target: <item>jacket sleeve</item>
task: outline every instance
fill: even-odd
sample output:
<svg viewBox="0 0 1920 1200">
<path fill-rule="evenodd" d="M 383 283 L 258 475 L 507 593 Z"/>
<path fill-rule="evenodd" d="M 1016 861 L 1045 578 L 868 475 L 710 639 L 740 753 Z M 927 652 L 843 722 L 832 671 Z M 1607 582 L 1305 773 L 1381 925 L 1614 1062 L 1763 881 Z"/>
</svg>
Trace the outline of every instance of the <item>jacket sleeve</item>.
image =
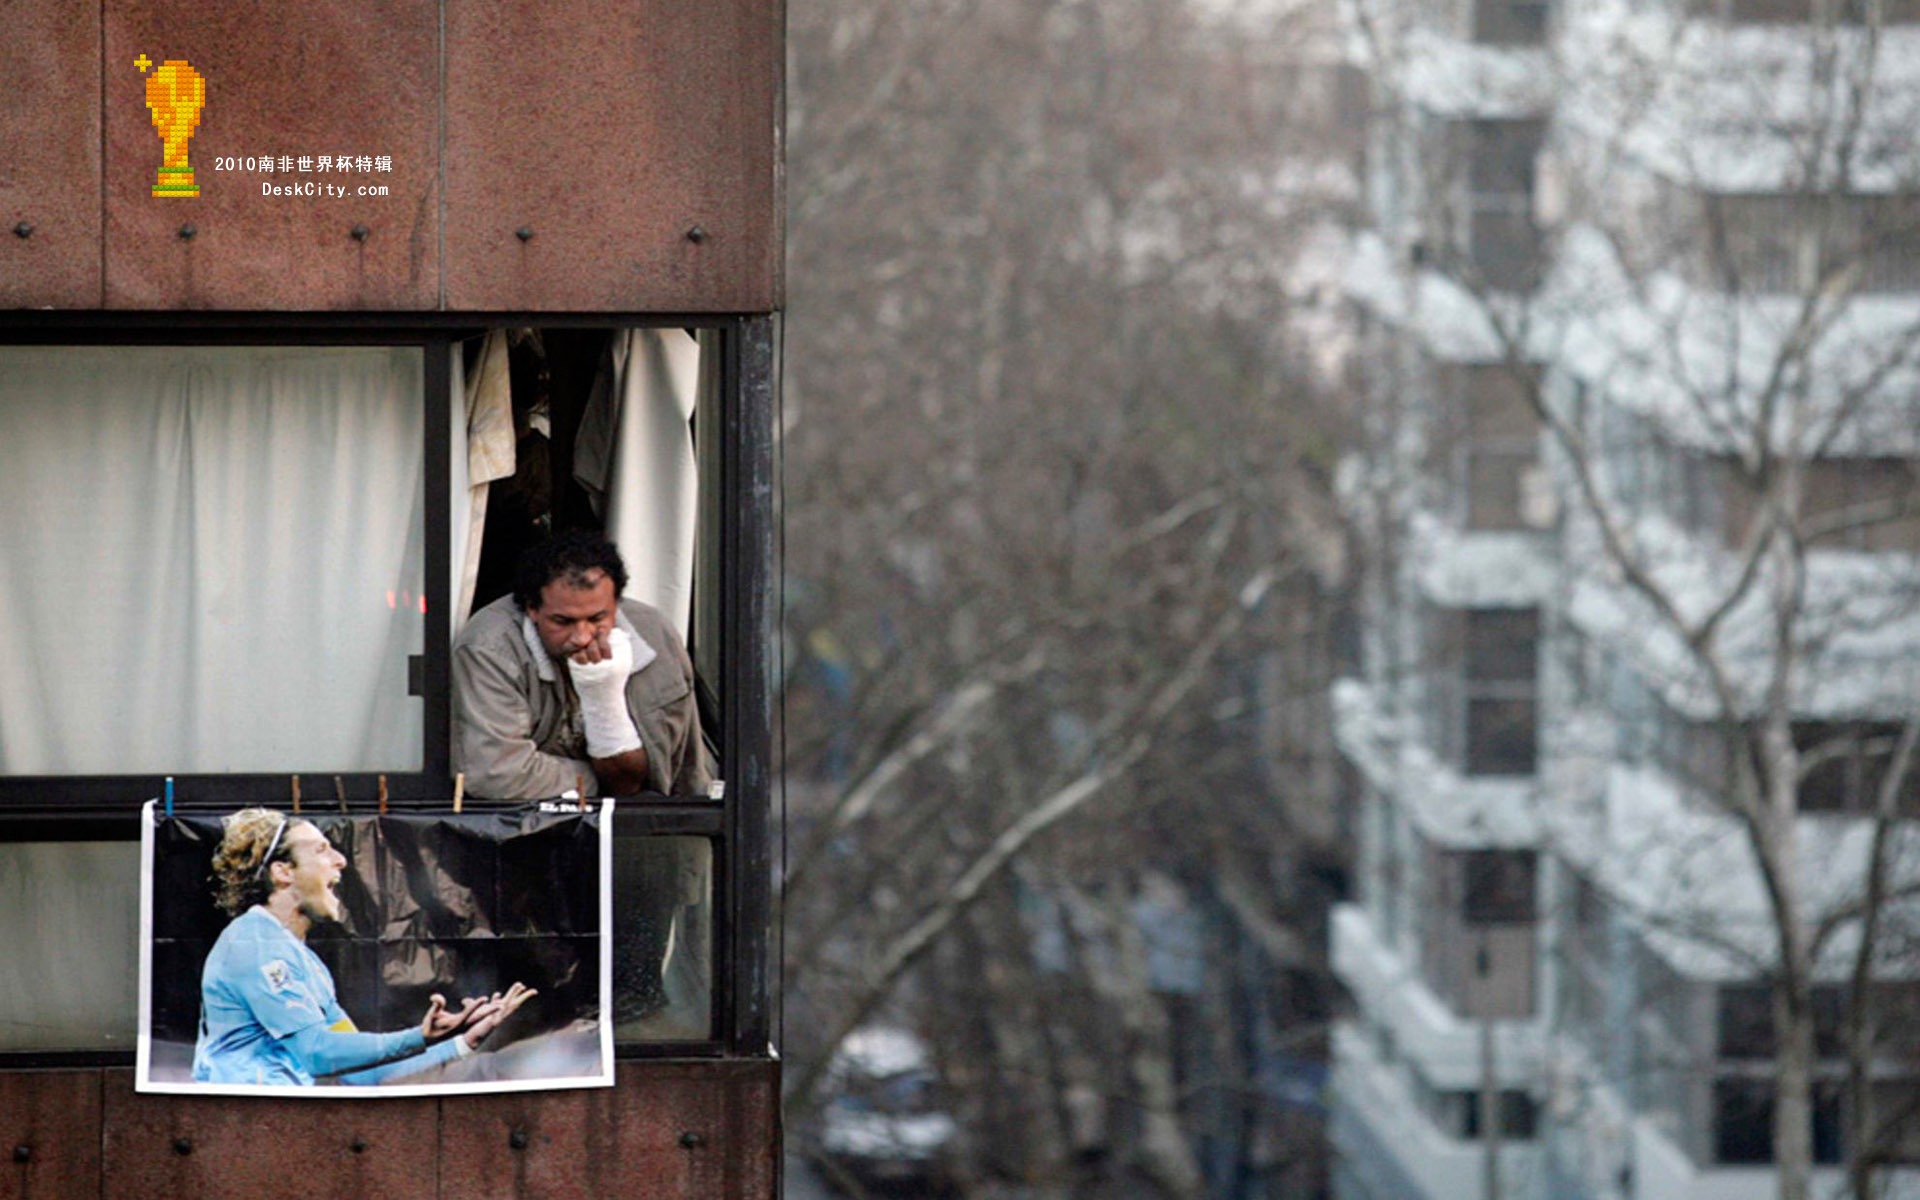
<svg viewBox="0 0 1920 1200">
<path fill-rule="evenodd" d="M 283 1043 L 310 1074 L 316 1076 L 335 1075 L 375 1065 L 392 1059 L 418 1055 L 425 1049 L 425 1040 L 419 1028 L 384 1034 L 340 1031 L 316 1024 L 307 1027 L 283 1039 Z"/>
<path fill-rule="evenodd" d="M 699 722 L 696 704 L 690 696 L 688 701 L 690 734 L 677 753 L 670 795 L 678 797 L 705 797 L 715 774 L 711 755 L 707 749 Z"/>
<path fill-rule="evenodd" d="M 589 762 L 539 752 L 532 739 L 531 705 L 514 677 L 513 665 L 492 659 L 471 645 L 455 645 L 452 658 L 454 763 L 457 770 L 465 772 L 470 793 L 495 800 L 536 800 L 559 796 L 583 780 L 589 793 L 596 790 L 597 782 Z"/>
<path fill-rule="evenodd" d="M 396 1081 L 457 1058 L 460 1053 L 455 1038 L 451 1037 L 426 1048 L 424 1052 L 392 1061 L 376 1067 L 340 1075 L 337 1081 L 343 1084 L 358 1086 L 376 1085 Z"/>
</svg>

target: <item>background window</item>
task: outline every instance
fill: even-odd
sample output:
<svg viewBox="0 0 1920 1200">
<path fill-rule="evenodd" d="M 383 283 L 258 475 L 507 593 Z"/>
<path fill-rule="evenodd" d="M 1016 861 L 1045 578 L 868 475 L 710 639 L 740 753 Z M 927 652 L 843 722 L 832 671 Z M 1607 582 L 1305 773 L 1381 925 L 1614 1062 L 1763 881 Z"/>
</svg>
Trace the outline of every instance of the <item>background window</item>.
<svg viewBox="0 0 1920 1200">
<path fill-rule="evenodd" d="M 1460 414 L 1453 470 L 1466 499 L 1467 529 L 1487 531 L 1531 529 L 1543 524 L 1542 497 L 1529 494 L 1538 487 L 1540 422 L 1529 395 L 1539 384 L 1538 369 L 1497 364 L 1459 364 L 1444 368 L 1444 385 L 1452 412 Z"/>
<path fill-rule="evenodd" d="M 1544 43 L 1548 18 L 1548 6 L 1538 0 L 1475 0 L 1473 7 L 1473 39 L 1483 44 L 1506 45 L 1539 45 Z"/>
<path fill-rule="evenodd" d="M 1467 611 L 1465 625 L 1464 683 L 1466 710 L 1464 771 L 1470 775 L 1532 775 L 1536 764 L 1536 694 L 1538 612 L 1531 609 Z"/>
<path fill-rule="evenodd" d="M 1768 1164 L 1774 1159 L 1773 1118 L 1776 1086 L 1771 1078 L 1751 1077 L 1720 1078 L 1714 1085 L 1715 1161 L 1725 1164 Z M 1841 1121 L 1841 1098 L 1838 1086 L 1815 1084 L 1810 1127 L 1815 1164 L 1837 1164 L 1844 1155 Z"/>
<path fill-rule="evenodd" d="M 1535 918 L 1535 854 L 1530 851 L 1468 851 L 1463 857 L 1462 916 L 1469 925 L 1489 925 L 1531 923 Z"/>
<path fill-rule="evenodd" d="M 1499 289 L 1530 289 L 1538 280 L 1541 249 L 1538 230 L 1533 219 L 1536 160 L 1546 132 L 1544 121 L 1532 120 L 1476 120 L 1466 124 L 1468 176 L 1467 235 L 1469 257 L 1487 285 Z"/>
</svg>

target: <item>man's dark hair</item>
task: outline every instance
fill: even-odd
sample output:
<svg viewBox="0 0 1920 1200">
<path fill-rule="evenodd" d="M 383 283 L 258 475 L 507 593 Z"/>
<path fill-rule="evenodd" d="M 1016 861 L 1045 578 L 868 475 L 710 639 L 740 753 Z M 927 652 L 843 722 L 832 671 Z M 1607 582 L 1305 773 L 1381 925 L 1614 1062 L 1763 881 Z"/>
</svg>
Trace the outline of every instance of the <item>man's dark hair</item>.
<svg viewBox="0 0 1920 1200">
<path fill-rule="evenodd" d="M 564 578 L 570 586 L 584 588 L 591 585 L 590 575 L 596 570 L 602 571 L 613 581 L 616 598 L 623 593 L 629 580 L 624 564 L 615 546 L 597 532 L 575 530 L 561 533 L 526 549 L 517 564 L 513 596 L 523 611 L 530 611 L 540 606 L 544 589 L 551 582 Z"/>
</svg>

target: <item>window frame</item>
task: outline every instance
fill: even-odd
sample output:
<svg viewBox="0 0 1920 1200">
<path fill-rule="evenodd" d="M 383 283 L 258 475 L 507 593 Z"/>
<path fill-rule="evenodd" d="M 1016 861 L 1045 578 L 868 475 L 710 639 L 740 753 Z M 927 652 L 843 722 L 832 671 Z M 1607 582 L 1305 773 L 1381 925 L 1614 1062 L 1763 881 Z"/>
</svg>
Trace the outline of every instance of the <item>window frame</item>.
<svg viewBox="0 0 1920 1200">
<path fill-rule="evenodd" d="M 679 328 L 720 332 L 716 411 L 718 474 L 712 552 L 698 556 L 693 603 L 712 605 L 718 645 L 706 648 L 720 678 L 696 677 L 696 696 L 726 790 L 721 798 L 663 800 L 616 810 L 614 837 L 701 837 L 713 844 L 710 1033 L 704 1040 L 616 1043 L 620 1059 L 762 1057 L 771 1051 L 779 1001 L 776 970 L 770 969 L 773 847 L 771 758 L 774 703 L 770 648 L 777 634 L 779 439 L 779 320 L 774 314 L 338 313 L 116 313 L 55 311 L 0 314 L 0 345 L 419 346 L 423 352 L 425 539 L 424 567 L 428 612 L 449 613 L 453 507 L 448 429 L 453 413 L 451 354 L 462 341 L 500 327 L 594 329 Z M 163 776 L 0 776 L 0 842 L 138 841 L 140 803 L 162 793 Z M 427 620 L 414 690 L 422 698 L 423 756 L 419 771 L 385 774 L 388 803 L 395 810 L 434 810 L 450 802 L 451 640 L 450 622 Z M 179 806 L 231 808 L 248 803 L 286 803 L 293 773 L 174 776 Z M 131 1065 L 132 1051 L 0 1051 L 0 1069 Z M 342 773 L 351 809 L 365 812 L 377 803 L 380 773 Z M 305 798 L 316 810 L 336 807 L 331 775 L 303 777 Z"/>
<path fill-rule="evenodd" d="M 448 612 L 451 543 L 450 448 L 444 435 L 451 413 L 449 348 L 456 339 L 424 330 L 350 328 L 286 331 L 153 326 L 90 322 L 71 329 L 33 333 L 0 326 L 0 346 L 98 346 L 191 347 L 254 346 L 417 347 L 422 351 L 424 592 L 428 613 Z M 289 796 L 294 771 L 265 773 L 146 775 L 142 774 L 0 775 L 0 840 L 120 840 L 138 837 L 128 796 L 160 797 L 169 777 L 182 800 L 229 807 Z M 437 790 L 432 781 L 449 778 L 450 705 L 443 698 L 451 695 L 450 640 L 445 621 L 424 620 L 422 651 L 409 664 L 409 695 L 421 699 L 422 759 L 417 770 L 394 772 L 345 772 L 337 774 L 351 805 L 377 798 L 384 777 L 389 803 L 428 803 Z M 314 805 L 334 805 L 333 774 L 300 773 Z M 66 799 L 48 804 L 50 794 Z"/>
</svg>

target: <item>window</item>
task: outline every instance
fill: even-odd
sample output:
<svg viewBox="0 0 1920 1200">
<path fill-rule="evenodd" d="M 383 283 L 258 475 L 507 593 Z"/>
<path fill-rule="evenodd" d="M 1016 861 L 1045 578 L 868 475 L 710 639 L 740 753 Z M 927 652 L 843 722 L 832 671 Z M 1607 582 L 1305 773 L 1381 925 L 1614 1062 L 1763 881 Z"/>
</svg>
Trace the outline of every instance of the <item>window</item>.
<svg viewBox="0 0 1920 1200">
<path fill-rule="evenodd" d="M 1715 1162 L 1728 1165 L 1760 1165 L 1774 1162 L 1773 1119 L 1776 1083 L 1771 1078 L 1738 1076 L 1716 1079 L 1713 1093 Z M 1811 1127 L 1814 1163 L 1828 1165 L 1840 1162 L 1843 1156 L 1841 1091 L 1836 1085 L 1815 1083 Z"/>
<path fill-rule="evenodd" d="M 624 595 L 654 606 L 688 640 L 708 740 L 720 737 L 717 714 L 724 631 L 720 618 L 722 445 L 721 338 L 717 330 L 548 326 L 494 331 L 463 343 L 465 376 L 513 439 L 512 472 L 492 478 L 476 511 L 481 535 L 462 589 L 464 616 L 508 595 L 520 554 L 556 529 L 593 529 L 620 547 L 630 577 Z M 615 1045 L 706 1041 L 715 1034 L 717 903 L 714 860 L 721 813 L 709 808 L 664 826 L 638 820 L 642 812 L 630 806 L 618 816 L 613 852 L 614 909 L 619 914 L 613 951 Z"/>
<path fill-rule="evenodd" d="M 613 853 L 613 906 L 616 917 L 616 936 L 613 948 L 614 998 L 614 1035 L 617 1043 L 692 1041 L 710 1039 L 714 978 L 712 950 L 714 916 L 713 843 L 700 837 L 624 836 L 616 831 Z"/>
<path fill-rule="evenodd" d="M 1706 196 L 1702 205 L 1703 235 L 1694 239 L 1706 255 L 1700 264 L 1701 282 L 1707 286 L 1731 286 L 1747 292 L 1801 292 L 1840 283 L 1850 290 L 1868 293 L 1905 291 L 1920 287 L 1920 206 L 1908 195 L 1775 194 Z"/>
<path fill-rule="evenodd" d="M 1874 811 L 1902 731 L 1901 724 L 1888 722 L 1839 722 L 1795 721 L 1792 734 L 1801 759 L 1803 773 L 1798 792 L 1799 807 L 1802 812 L 1862 813 Z M 1907 816 L 1920 814 L 1920 762 L 1911 764 L 1896 793 L 1896 810 Z"/>
<path fill-rule="evenodd" d="M 1445 368 L 1441 379 L 1451 411 L 1459 415 L 1462 427 L 1455 441 L 1454 475 L 1465 498 L 1467 528 L 1480 531 L 1501 531 L 1539 528 L 1550 523 L 1551 495 L 1542 495 L 1539 459 L 1540 422 L 1529 392 L 1538 386 L 1538 369 L 1500 364 L 1462 364 Z"/>
<path fill-rule="evenodd" d="M 1465 231 L 1468 258 L 1488 287 L 1505 290 L 1525 290 L 1537 284 L 1541 257 L 1538 231 L 1533 221 L 1536 163 L 1546 127 L 1543 121 L 1529 120 L 1477 120 L 1465 123 L 1467 178 L 1467 227 Z"/>
<path fill-rule="evenodd" d="M 1472 37 L 1477 42 L 1490 45 L 1535 46 L 1544 44 L 1549 13 L 1547 4 L 1539 0 L 1475 0 L 1472 13 L 1473 24 Z"/>
<path fill-rule="evenodd" d="M 1535 920 L 1536 855 L 1531 851 L 1482 850 L 1466 852 L 1462 857 L 1463 892 L 1461 910 L 1463 920 L 1470 926 L 1530 924 Z"/>
<path fill-rule="evenodd" d="M 1797 24 L 1828 20 L 1852 24 L 1889 24 L 1910 23 L 1920 20 L 1920 5 L 1911 0 L 1728 0 L 1727 15 L 1732 22 L 1746 24 Z"/>
<path fill-rule="evenodd" d="M 1800 529 L 1816 548 L 1920 554 L 1920 471 L 1911 459 L 1858 457 L 1820 459 L 1801 463 Z M 1728 546 L 1740 546 L 1748 535 L 1758 504 L 1755 485 L 1729 461 L 1715 463 L 1722 477 L 1723 537 Z"/>
<path fill-rule="evenodd" d="M 1535 1014 L 1538 953 L 1535 887 L 1535 853 L 1530 850 L 1453 851 L 1429 845 L 1425 854 L 1424 888 L 1417 914 L 1419 962 L 1423 979 L 1461 1017 L 1484 1019 L 1524 1018 Z"/>
<path fill-rule="evenodd" d="M 0 972 L 0 1053 L 54 1049 L 131 1052 L 135 1045 L 137 1005 L 140 855 L 137 843 L 120 842 L 0 842 L 0 961 L 34 966 Z"/>
<path fill-rule="evenodd" d="M 1468 610 L 1465 615 L 1464 693 L 1465 705 L 1464 772 L 1475 776 L 1522 776 L 1534 774 L 1536 763 L 1536 699 L 1538 612 L 1532 609 Z"/>
<path fill-rule="evenodd" d="M 1716 1081 L 1714 1088 L 1715 1161 L 1724 1164 L 1766 1164 L 1773 1160 L 1773 1085 L 1765 1079 L 1724 1079 Z"/>
<path fill-rule="evenodd" d="M 1729 743 L 1729 727 L 1720 723 L 1693 719 L 1680 714 L 1651 692 L 1648 696 L 1645 735 L 1637 749 L 1640 758 L 1658 766 L 1680 785 L 1711 796 L 1719 795 L 1729 784 L 1735 761 L 1732 756 L 1737 749 Z"/>
<path fill-rule="evenodd" d="M 1608 953 L 1607 936 L 1607 903 L 1598 887 L 1585 875 L 1569 872 L 1573 893 L 1571 934 L 1575 948 L 1582 956 L 1592 961 L 1604 964 Z"/>
<path fill-rule="evenodd" d="M 1417 1076 L 1417 1092 L 1423 1108 L 1445 1136 L 1458 1140 L 1478 1140 L 1482 1135 L 1481 1092 L 1468 1090 L 1440 1090 Z M 1503 1089 L 1497 1093 L 1496 1102 L 1501 1137 L 1506 1140 L 1527 1141 L 1536 1137 L 1538 1122 L 1538 1103 L 1529 1093 L 1516 1089 Z"/>
<path fill-rule="evenodd" d="M 1772 1059 L 1776 1046 L 1773 1018 L 1773 987 L 1768 983 L 1722 985 L 1718 990 L 1718 1055 L 1724 1059 Z M 1831 1058 L 1844 1053 L 1845 994 L 1838 985 L 1815 985 L 1812 996 L 1816 1055 Z"/>
<path fill-rule="evenodd" d="M 182 799 L 284 795 L 290 772 L 337 776 L 357 803 L 373 801 L 375 775 L 392 776 L 394 797 L 416 795 L 444 754 L 433 715 L 418 697 L 435 676 L 436 651 L 427 632 L 446 590 L 429 577 L 426 544 L 437 496 L 428 479 L 438 362 L 419 338 L 399 344 L 332 344 L 322 335 L 300 345 L 0 344 L 0 507 L 10 515 L 0 552 L 0 590 L 12 611 L 0 653 L 0 804 L 31 820 L 31 840 L 0 840 L 0 949 L 8 960 L 44 964 L 0 987 L 0 1051 L 131 1050 L 140 868 L 135 843 L 97 838 L 101 820 L 64 815 L 105 797 L 128 812 L 167 775 L 179 776 Z"/>
<path fill-rule="evenodd" d="M 1878 552 L 1920 552 L 1920 476 L 1913 461 L 1893 458 L 1821 459 L 1805 464 L 1802 485 L 1801 523 L 1816 532 L 1815 545 Z"/>
<path fill-rule="evenodd" d="M 1406 899 L 1402 894 L 1405 885 L 1402 852 L 1393 806 L 1376 793 L 1366 789 L 1363 802 L 1370 817 L 1370 869 L 1363 877 L 1365 884 L 1363 895 L 1369 909 L 1379 920 L 1382 940 L 1388 945 L 1397 947 L 1401 929 L 1401 911 Z"/>
<path fill-rule="evenodd" d="M 10 514 L 0 551 L 0 586 L 10 614 L 0 645 L 7 686 L 0 689 L 0 776 L 60 776 L 419 772 L 424 767 L 424 710 L 411 684 L 410 660 L 425 650 L 424 350 L 417 346 L 0 346 L 0 510 Z"/>
<path fill-rule="evenodd" d="M 1537 609 L 1428 609 L 1425 621 L 1430 661 L 1423 713 L 1436 754 L 1470 776 L 1526 776 L 1534 773 L 1536 761 L 1536 700 L 1538 616 Z"/>
<path fill-rule="evenodd" d="M 1920 1162 L 1920 1081 L 1900 1080 L 1873 1084 L 1874 1135 L 1870 1143 L 1870 1150 L 1878 1161 L 1910 1166 Z"/>
<path fill-rule="evenodd" d="M 1730 464 L 1677 443 L 1655 423 L 1621 406 L 1608 406 L 1599 414 L 1600 442 L 1606 476 L 1620 502 L 1639 511 L 1661 514 L 1680 528 L 1696 535 L 1718 537 L 1723 514 L 1723 494 L 1729 479 Z"/>
<path fill-rule="evenodd" d="M 1538 1105 L 1531 1095 L 1523 1091 L 1508 1089 L 1500 1091 L 1497 1101 L 1501 1137 L 1508 1140 L 1531 1140 L 1536 1136 Z M 1482 1097 L 1476 1092 L 1456 1093 L 1465 1100 L 1465 1108 L 1462 1137 L 1477 1141 L 1482 1135 Z"/>
</svg>

